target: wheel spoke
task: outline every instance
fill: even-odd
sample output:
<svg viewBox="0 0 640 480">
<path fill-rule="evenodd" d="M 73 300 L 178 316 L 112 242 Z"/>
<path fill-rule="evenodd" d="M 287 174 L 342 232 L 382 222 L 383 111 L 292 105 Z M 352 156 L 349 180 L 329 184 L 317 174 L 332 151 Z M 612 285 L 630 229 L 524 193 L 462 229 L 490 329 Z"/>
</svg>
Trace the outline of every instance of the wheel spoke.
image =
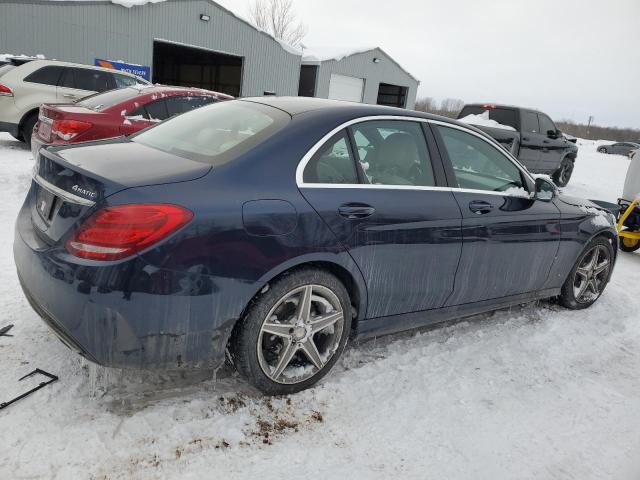
<svg viewBox="0 0 640 480">
<path fill-rule="evenodd" d="M 586 281 L 588 279 L 589 275 L 589 270 L 585 268 L 578 268 L 576 271 L 576 273 L 582 277 Z"/>
<path fill-rule="evenodd" d="M 586 278 L 581 284 L 578 290 L 578 292 L 575 296 L 576 300 L 580 300 L 584 295 L 586 291 L 589 284 L 589 282 Z"/>
<path fill-rule="evenodd" d="M 609 262 L 610 261 L 606 260 L 604 262 L 598 265 L 594 268 L 594 273 L 595 275 L 599 275 L 608 270 L 609 266 Z"/>
<path fill-rule="evenodd" d="M 588 283 L 588 285 L 594 295 L 598 295 L 599 294 L 599 290 L 596 279 L 594 278 L 592 278 Z"/>
<path fill-rule="evenodd" d="M 307 342 L 306 342 L 301 345 L 301 349 L 308 358 L 314 365 L 317 369 L 321 369 L 323 367 L 324 363 L 313 340 L 313 338 L 309 338 Z"/>
<path fill-rule="evenodd" d="M 297 308 L 296 315 L 299 320 L 306 321 L 310 318 L 311 304 L 312 295 L 313 291 L 313 287 L 307 284 L 303 289 L 299 297 L 299 300 Z"/>
<path fill-rule="evenodd" d="M 297 350 L 297 345 L 289 340 L 286 340 L 284 344 L 282 351 L 280 353 L 277 365 L 276 366 L 272 373 L 272 378 L 277 379 L 281 375 L 284 370 L 290 363 Z"/>
<path fill-rule="evenodd" d="M 262 331 L 265 333 L 287 338 L 290 336 L 290 331 L 292 327 L 291 325 L 268 322 L 265 322 L 262 327 Z"/>
<path fill-rule="evenodd" d="M 322 316 L 311 319 L 311 325 L 313 333 L 316 333 L 334 324 L 343 318 L 343 315 L 341 311 L 334 311 Z"/>
</svg>

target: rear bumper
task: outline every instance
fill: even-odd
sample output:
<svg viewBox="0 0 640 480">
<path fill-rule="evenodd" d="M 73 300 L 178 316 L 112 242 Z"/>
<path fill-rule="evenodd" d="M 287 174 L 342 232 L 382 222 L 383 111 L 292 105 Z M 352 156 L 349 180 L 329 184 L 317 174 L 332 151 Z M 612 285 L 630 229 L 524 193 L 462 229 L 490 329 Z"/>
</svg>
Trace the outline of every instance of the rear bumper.
<svg viewBox="0 0 640 480">
<path fill-rule="evenodd" d="M 16 123 L 4 122 L 0 121 L 0 132 L 6 132 L 13 136 L 15 138 L 17 138 L 19 134 L 19 125 Z"/>
<path fill-rule="evenodd" d="M 38 237 L 32 225 L 29 208 L 23 207 L 18 217 L 14 242 L 14 258 L 23 290 L 32 307 L 67 346 L 93 362 L 110 367 L 152 369 L 215 367 L 224 361 L 226 344 L 236 319 L 216 319 L 213 313 L 222 293 L 217 291 L 211 278 L 198 274 L 176 272 L 151 266 L 137 256 L 130 260 L 103 265 L 73 257 L 62 248 L 49 246 Z"/>
</svg>

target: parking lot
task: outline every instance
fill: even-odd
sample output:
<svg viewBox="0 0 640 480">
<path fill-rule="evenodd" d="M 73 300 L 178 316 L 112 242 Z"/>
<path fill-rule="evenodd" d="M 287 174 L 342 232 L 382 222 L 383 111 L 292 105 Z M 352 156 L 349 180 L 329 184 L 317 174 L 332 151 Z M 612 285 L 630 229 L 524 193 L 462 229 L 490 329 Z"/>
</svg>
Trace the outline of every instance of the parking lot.
<svg viewBox="0 0 640 480">
<path fill-rule="evenodd" d="M 316 387 L 289 397 L 268 398 L 258 395 L 226 367 L 217 372 L 146 374 L 105 369 L 89 364 L 63 346 L 32 311 L 23 296 L 15 273 L 12 251 L 14 220 L 30 183 L 33 160 L 25 146 L 4 134 L 0 135 L 0 281 L 2 287 L 0 326 L 15 324 L 11 337 L 0 337 L 0 393 L 11 398 L 26 387 L 15 381 L 38 366 L 61 377 L 59 381 L 0 412 L 0 478 L 150 478 L 164 477 L 279 478 L 514 478 L 637 479 L 640 474 L 640 402 L 640 335 L 638 285 L 640 281 L 640 254 L 620 254 L 611 283 L 600 301 L 585 311 L 569 311 L 543 301 L 427 330 L 381 338 L 349 347 L 333 372 Z M 623 156 L 598 154 L 596 142 L 578 141 L 579 151 L 574 177 L 564 193 L 616 202 L 629 161 Z"/>
</svg>

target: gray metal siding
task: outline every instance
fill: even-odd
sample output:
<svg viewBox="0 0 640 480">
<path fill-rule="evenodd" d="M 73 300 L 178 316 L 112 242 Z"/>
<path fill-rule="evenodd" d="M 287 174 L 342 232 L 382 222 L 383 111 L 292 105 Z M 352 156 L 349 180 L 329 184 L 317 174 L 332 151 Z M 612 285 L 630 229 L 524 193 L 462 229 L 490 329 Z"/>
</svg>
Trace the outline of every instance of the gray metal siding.
<svg viewBox="0 0 640 480">
<path fill-rule="evenodd" d="M 369 51 L 352 55 L 339 61 L 329 60 L 320 63 L 318 74 L 316 92 L 316 97 L 328 98 L 331 73 L 356 77 L 365 79 L 363 103 L 376 104 L 379 84 L 386 83 L 408 87 L 406 108 L 414 109 L 419 82 L 401 68 L 387 55 L 380 48 Z M 380 58 L 380 63 L 372 62 L 375 57 Z"/>
<path fill-rule="evenodd" d="M 216 4 L 207 0 L 174 0 L 130 8 L 109 3 L 75 2 L 71 3 L 49 2 L 36 0 L 20 2 L 0 0 L 0 53 L 27 54 L 43 54 L 48 58 L 93 65 L 95 57 L 152 66 L 154 39 L 163 39 L 205 48 L 244 57 L 242 88 L 242 96 L 262 95 L 266 91 L 273 91 L 280 95 L 297 95 L 301 57 L 287 51 L 271 37 L 259 31 Z M 201 13 L 210 15 L 211 19 L 208 23 L 199 19 Z"/>
</svg>

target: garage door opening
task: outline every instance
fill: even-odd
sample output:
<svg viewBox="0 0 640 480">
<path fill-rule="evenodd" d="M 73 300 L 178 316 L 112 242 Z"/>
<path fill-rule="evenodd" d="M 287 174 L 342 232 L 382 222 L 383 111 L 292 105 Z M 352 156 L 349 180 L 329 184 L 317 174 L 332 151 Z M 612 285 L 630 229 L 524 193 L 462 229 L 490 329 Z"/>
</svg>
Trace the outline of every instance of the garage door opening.
<svg viewBox="0 0 640 480">
<path fill-rule="evenodd" d="M 406 105 L 406 100 L 408 88 L 401 86 L 383 83 L 380 83 L 378 93 L 377 104 L 382 105 L 404 108 Z"/>
<path fill-rule="evenodd" d="M 216 52 L 210 50 L 191 47 L 158 41 L 154 41 L 153 54 L 153 82 L 167 85 L 186 86 L 208 89 L 238 97 L 241 91 L 243 58 Z"/>
</svg>

